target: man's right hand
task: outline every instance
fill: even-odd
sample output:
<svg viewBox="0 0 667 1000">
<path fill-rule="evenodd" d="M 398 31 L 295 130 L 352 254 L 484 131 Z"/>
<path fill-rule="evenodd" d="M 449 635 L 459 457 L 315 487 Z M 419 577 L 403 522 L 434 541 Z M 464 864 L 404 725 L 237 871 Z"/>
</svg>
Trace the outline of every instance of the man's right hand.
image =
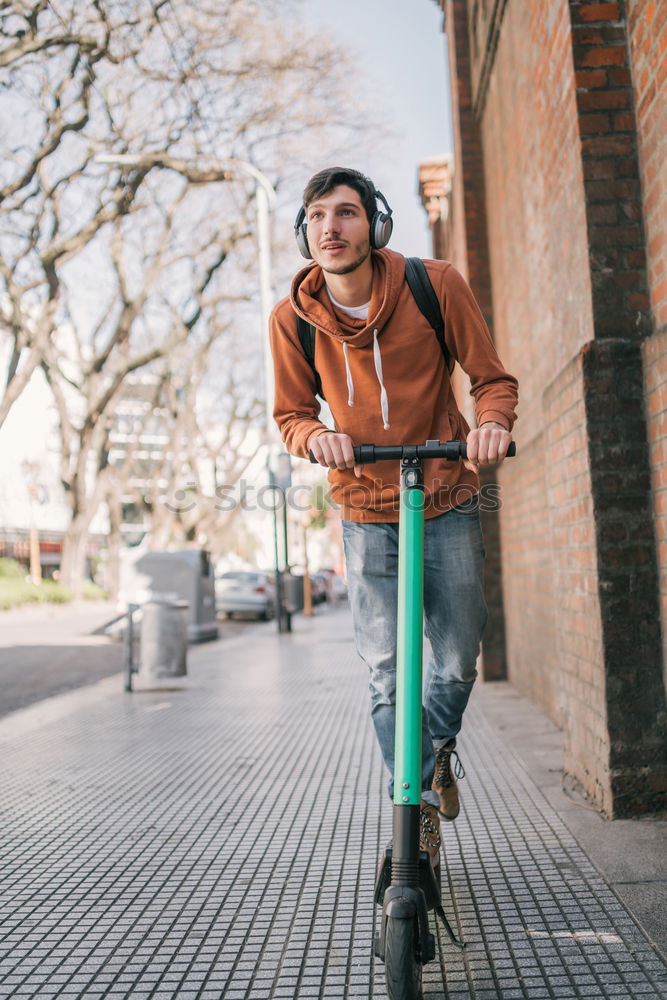
<svg viewBox="0 0 667 1000">
<path fill-rule="evenodd" d="M 355 476 L 361 477 L 363 466 L 355 463 L 354 459 L 352 438 L 346 434 L 328 431 L 315 435 L 309 442 L 309 447 L 318 463 L 331 469 L 354 469 Z"/>
</svg>

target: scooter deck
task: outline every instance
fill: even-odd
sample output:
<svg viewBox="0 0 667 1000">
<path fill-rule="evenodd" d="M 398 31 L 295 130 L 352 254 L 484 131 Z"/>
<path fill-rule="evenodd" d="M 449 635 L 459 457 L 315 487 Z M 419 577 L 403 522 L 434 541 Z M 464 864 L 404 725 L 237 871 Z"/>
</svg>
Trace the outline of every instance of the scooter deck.
<svg viewBox="0 0 667 1000">
<path fill-rule="evenodd" d="M 436 909 L 441 905 L 440 880 L 440 861 L 439 857 L 436 866 L 432 865 L 428 854 L 423 851 L 419 851 L 419 884 L 426 900 L 427 910 Z M 385 891 L 391 884 L 392 843 L 386 847 L 378 865 L 374 897 L 377 905 L 382 906 L 384 901 Z"/>
</svg>

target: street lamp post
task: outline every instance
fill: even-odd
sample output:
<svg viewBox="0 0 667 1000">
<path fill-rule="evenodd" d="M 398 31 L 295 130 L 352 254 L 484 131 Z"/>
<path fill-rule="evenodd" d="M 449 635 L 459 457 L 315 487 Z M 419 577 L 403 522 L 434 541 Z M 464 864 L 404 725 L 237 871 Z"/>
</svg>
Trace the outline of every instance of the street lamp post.
<svg viewBox="0 0 667 1000">
<path fill-rule="evenodd" d="M 265 425 L 267 440 L 275 436 L 273 420 L 273 404 L 274 394 L 272 372 L 272 361 L 268 336 L 269 320 L 273 304 L 272 272 L 270 226 L 270 211 L 275 203 L 275 190 L 265 175 L 251 164 L 241 160 L 229 160 L 229 164 L 250 175 L 255 181 L 255 192 L 261 313 L 263 339 L 263 352 L 265 387 Z"/>
<path fill-rule="evenodd" d="M 291 632 L 291 612 L 293 593 L 288 590 L 292 583 L 289 559 L 287 510 L 288 492 L 291 485 L 291 467 L 290 456 L 286 451 L 273 456 L 274 462 L 272 466 L 270 457 L 267 463 L 269 484 L 273 491 L 273 519 L 277 613 L 277 627 L 279 633 Z M 282 513 L 283 555 L 284 570 L 280 570 L 279 549 L 279 531 L 276 498 L 279 498 Z"/>
</svg>

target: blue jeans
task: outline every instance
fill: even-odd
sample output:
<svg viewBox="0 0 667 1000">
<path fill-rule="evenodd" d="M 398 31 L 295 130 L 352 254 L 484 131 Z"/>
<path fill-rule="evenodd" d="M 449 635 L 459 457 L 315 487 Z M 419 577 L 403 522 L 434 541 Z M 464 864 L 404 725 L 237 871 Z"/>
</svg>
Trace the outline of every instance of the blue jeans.
<svg viewBox="0 0 667 1000">
<path fill-rule="evenodd" d="M 477 672 L 476 664 L 487 613 L 483 589 L 484 550 L 478 510 L 477 496 L 443 514 L 424 521 L 424 605 L 426 632 L 432 651 L 424 682 L 424 708 L 422 730 L 422 788 L 430 791 L 435 765 L 433 747 L 456 739 Z M 369 667 L 372 718 L 383 758 L 390 773 L 389 794 L 393 797 L 397 618 L 398 523 L 361 523 L 342 521 L 349 590 L 357 652 Z"/>
</svg>

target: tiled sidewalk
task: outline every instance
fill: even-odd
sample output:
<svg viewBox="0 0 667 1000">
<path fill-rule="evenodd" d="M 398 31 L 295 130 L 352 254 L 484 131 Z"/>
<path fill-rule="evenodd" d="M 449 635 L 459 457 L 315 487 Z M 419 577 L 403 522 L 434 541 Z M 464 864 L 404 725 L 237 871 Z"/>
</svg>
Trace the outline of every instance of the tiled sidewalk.
<svg viewBox="0 0 667 1000">
<path fill-rule="evenodd" d="M 385 997 L 383 967 L 373 959 L 373 884 L 377 858 L 389 834 L 391 809 L 384 790 L 385 778 L 367 717 L 365 672 L 352 650 L 349 612 L 341 608 L 295 624 L 294 634 L 277 638 L 273 625 L 250 627 L 246 636 L 189 650 L 189 675 L 178 688 L 124 695 L 119 677 L 0 721 L 2 840 L 0 886 L 0 998 L 178 998 L 182 1000 Z M 440 960 L 425 968 L 424 994 L 433 1000 L 556 1000 L 667 997 L 667 970 L 644 936 L 473 701 L 459 748 L 468 772 L 462 787 L 464 810 L 456 823 L 443 828 L 446 862 L 443 872 L 444 906 L 468 947 L 461 954 L 440 933 Z"/>
</svg>

